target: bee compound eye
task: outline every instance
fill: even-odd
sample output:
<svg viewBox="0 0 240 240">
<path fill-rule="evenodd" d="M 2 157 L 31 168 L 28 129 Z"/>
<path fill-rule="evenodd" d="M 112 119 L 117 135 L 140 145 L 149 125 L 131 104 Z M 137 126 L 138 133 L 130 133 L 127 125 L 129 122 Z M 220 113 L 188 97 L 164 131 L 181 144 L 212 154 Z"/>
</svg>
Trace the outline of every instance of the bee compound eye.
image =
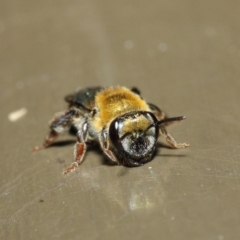
<svg viewBox="0 0 240 240">
<path fill-rule="evenodd" d="M 109 136 L 112 143 L 115 147 L 119 149 L 120 148 L 122 148 L 121 141 L 119 134 L 119 131 L 121 124 L 119 121 L 120 120 L 115 120 L 110 124 L 109 131 Z"/>
</svg>

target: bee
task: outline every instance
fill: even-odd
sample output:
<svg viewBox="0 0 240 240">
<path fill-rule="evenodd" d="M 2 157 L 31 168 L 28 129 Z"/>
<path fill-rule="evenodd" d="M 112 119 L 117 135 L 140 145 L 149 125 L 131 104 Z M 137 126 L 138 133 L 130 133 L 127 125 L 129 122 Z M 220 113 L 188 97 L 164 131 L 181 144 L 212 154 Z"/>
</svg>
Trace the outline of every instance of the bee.
<svg viewBox="0 0 240 240">
<path fill-rule="evenodd" d="M 166 114 L 153 104 L 147 102 L 141 97 L 140 92 L 137 88 L 129 89 L 125 87 L 118 86 L 109 88 L 97 87 L 91 87 L 77 91 L 76 93 L 66 96 L 65 99 L 69 106 L 67 110 L 56 114 L 50 124 L 50 131 L 41 146 L 34 147 L 33 152 L 47 147 L 51 145 L 61 133 L 73 126 L 76 130 L 77 140 L 74 149 L 74 162 L 62 172 L 65 174 L 74 171 L 82 162 L 87 149 L 87 142 L 98 142 L 102 150 L 109 159 L 116 164 L 131 167 L 138 167 L 150 161 L 153 157 L 157 144 L 158 137 L 163 136 L 171 147 L 178 149 L 188 147 L 189 143 L 177 143 L 171 135 L 166 130 L 165 126 L 171 122 L 184 120 L 186 116 L 167 118 Z"/>
</svg>

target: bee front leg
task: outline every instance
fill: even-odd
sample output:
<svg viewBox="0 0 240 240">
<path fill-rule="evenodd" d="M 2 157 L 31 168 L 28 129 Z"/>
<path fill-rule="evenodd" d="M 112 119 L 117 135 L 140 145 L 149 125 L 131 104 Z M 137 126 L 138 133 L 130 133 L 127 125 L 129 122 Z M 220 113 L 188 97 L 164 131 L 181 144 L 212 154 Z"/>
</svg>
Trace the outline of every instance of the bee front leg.
<svg viewBox="0 0 240 240">
<path fill-rule="evenodd" d="M 100 144 L 100 146 L 103 151 L 106 155 L 111 161 L 116 163 L 119 164 L 119 163 L 116 157 L 113 152 L 109 149 L 109 139 L 108 141 L 107 136 L 106 131 L 105 133 L 103 130 L 102 135 L 99 140 Z"/>
<path fill-rule="evenodd" d="M 65 111 L 57 113 L 53 119 L 50 123 L 50 131 L 48 135 L 46 137 L 42 145 L 32 148 L 32 151 L 37 151 L 46 148 L 52 144 L 56 139 L 59 135 L 61 133 L 65 131 L 67 127 L 69 127 L 72 118 L 76 113 L 76 111 L 74 110 L 67 110 L 69 111 Z"/>
<path fill-rule="evenodd" d="M 111 150 L 106 148 L 102 148 L 103 151 L 108 157 L 111 161 L 117 163 L 119 166 L 119 163 L 117 159 Z"/>
<path fill-rule="evenodd" d="M 169 143 L 172 148 L 178 149 L 185 148 L 190 146 L 190 144 L 186 143 L 177 143 L 174 139 L 170 134 L 168 134 L 164 137 L 166 137 L 166 141 Z"/>
<path fill-rule="evenodd" d="M 103 146 L 104 145 L 100 144 L 103 151 L 106 155 L 111 161 L 116 163 L 119 164 L 119 163 L 113 152 L 108 148 Z"/>
<path fill-rule="evenodd" d="M 163 127 L 165 126 L 159 126 L 159 129 L 160 135 L 164 136 L 168 144 L 173 148 L 178 149 L 185 148 L 190 146 L 190 144 L 186 143 L 177 143 L 173 137 L 168 133 L 167 132 L 165 128 Z"/>
<path fill-rule="evenodd" d="M 63 172 L 63 174 L 68 174 L 66 173 L 72 172 L 82 163 L 86 150 L 87 149 L 85 141 L 86 141 L 86 138 L 88 127 L 86 122 L 82 124 L 82 127 L 79 131 L 78 129 L 77 136 L 78 138 L 74 148 L 74 162 L 69 167 L 64 169 Z"/>
</svg>

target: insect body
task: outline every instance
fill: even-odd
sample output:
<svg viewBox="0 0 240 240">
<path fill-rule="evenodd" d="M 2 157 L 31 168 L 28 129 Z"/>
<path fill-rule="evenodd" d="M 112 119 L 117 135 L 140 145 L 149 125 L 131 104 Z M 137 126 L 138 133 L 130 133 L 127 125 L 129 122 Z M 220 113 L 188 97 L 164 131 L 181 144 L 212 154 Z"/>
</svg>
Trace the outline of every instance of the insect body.
<svg viewBox="0 0 240 240">
<path fill-rule="evenodd" d="M 65 174 L 76 169 L 83 159 L 87 148 L 86 143 L 92 141 L 98 142 L 101 148 L 111 161 L 121 165 L 131 167 L 140 166 L 151 160 L 156 148 L 157 140 L 159 135 L 163 135 L 172 148 L 184 148 L 190 145 L 186 143 L 182 143 L 178 144 L 171 135 L 167 133 L 165 126 L 170 122 L 183 120 L 185 117 L 166 118 L 165 114 L 157 107 L 153 104 L 147 103 L 141 98 L 139 90 L 135 88 L 131 90 L 124 87 L 111 87 L 107 88 L 97 87 L 93 87 L 84 89 L 66 97 L 65 99 L 69 104 L 68 110 L 56 114 L 50 125 L 50 131 L 45 140 L 42 146 L 33 148 L 34 151 L 47 147 L 52 144 L 60 133 L 72 126 L 77 129 L 77 141 L 75 145 L 74 156 L 74 161 L 71 166 L 65 169 L 63 173 Z"/>
</svg>

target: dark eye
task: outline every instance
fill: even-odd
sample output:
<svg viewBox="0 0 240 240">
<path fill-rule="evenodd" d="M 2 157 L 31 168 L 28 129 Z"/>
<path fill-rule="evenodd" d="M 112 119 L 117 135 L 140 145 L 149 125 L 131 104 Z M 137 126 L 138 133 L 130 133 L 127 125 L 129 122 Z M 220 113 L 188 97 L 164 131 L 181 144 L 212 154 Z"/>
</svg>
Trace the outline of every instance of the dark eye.
<svg viewBox="0 0 240 240">
<path fill-rule="evenodd" d="M 116 148 L 121 150 L 122 148 L 121 139 L 119 135 L 119 130 L 121 130 L 122 125 L 122 121 L 121 121 L 117 119 L 118 120 L 114 120 L 111 124 L 109 128 L 109 136 L 111 140 L 112 143 L 115 147 Z"/>
</svg>

